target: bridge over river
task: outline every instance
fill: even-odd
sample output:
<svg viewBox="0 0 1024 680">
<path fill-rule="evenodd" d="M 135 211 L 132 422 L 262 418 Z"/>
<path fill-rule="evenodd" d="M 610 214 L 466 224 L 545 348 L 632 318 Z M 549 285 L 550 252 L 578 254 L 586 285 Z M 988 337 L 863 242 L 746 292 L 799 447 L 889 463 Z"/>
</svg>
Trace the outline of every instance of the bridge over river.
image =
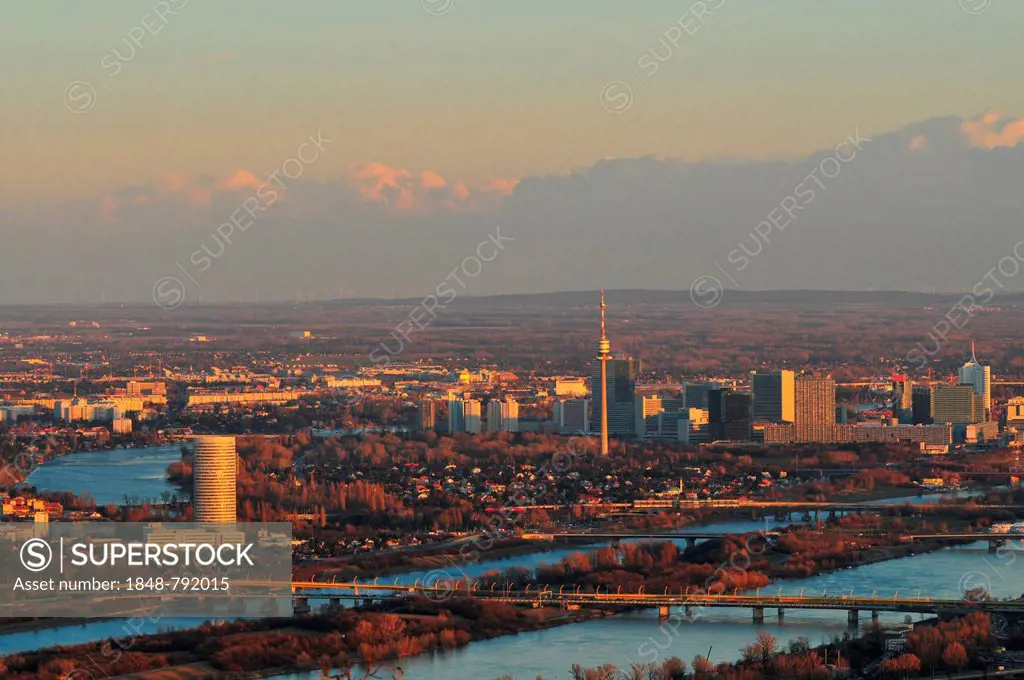
<svg viewBox="0 0 1024 680">
<path fill-rule="evenodd" d="M 678 498 L 656 498 L 624 502 L 612 502 L 496 506 L 484 508 L 487 513 L 522 513 L 539 510 L 594 509 L 625 512 L 700 509 L 726 509 L 760 511 L 773 511 L 780 517 L 790 513 L 803 511 L 806 516 L 825 512 L 832 516 L 838 513 L 855 513 L 905 510 L 909 508 L 921 509 L 938 508 L 953 510 L 962 509 L 962 505 L 951 504 L 947 506 L 936 503 L 853 502 L 783 501 L 759 501 L 744 499 L 712 499 L 694 500 Z M 1002 510 L 1024 513 L 1024 505 L 985 504 L 974 507 L 986 510 Z"/>
<path fill-rule="evenodd" d="M 524 540 L 543 541 L 616 541 L 641 539 L 646 540 L 686 540 L 688 546 L 694 545 L 697 540 L 712 540 L 724 538 L 730 534 L 726 532 L 708 532 L 696 531 L 674 532 L 595 532 L 579 531 L 577 532 L 554 532 L 550 533 L 530 532 L 523 532 L 518 537 Z M 908 541 L 932 540 L 977 541 L 988 541 L 990 551 L 994 551 L 1008 540 L 1024 541 L 1024 532 L 960 532 L 956 533 L 927 533 L 909 534 L 901 536 L 901 540 Z M 769 541 L 781 535 L 780 531 L 757 531 L 756 533 Z M 851 535 L 859 535 L 860 532 L 850 532 Z"/>
<path fill-rule="evenodd" d="M 763 623 L 765 609 L 776 609 L 780 621 L 786 609 L 805 609 L 847 611 L 850 626 L 858 625 L 860 611 L 869 612 L 875 622 L 880 612 L 935 614 L 944 616 L 980 612 L 1024 615 L 1024 599 L 1005 601 L 981 601 L 924 597 L 901 597 L 897 591 L 892 597 L 847 595 L 803 595 L 762 594 L 760 590 L 753 594 L 706 593 L 696 587 L 671 593 L 667 588 L 662 593 L 638 592 L 582 592 L 580 588 L 571 590 L 529 585 L 523 590 L 508 588 L 482 588 L 477 581 L 442 580 L 433 583 L 389 584 L 350 582 L 292 582 L 292 589 L 297 599 L 297 611 L 308 610 L 308 597 L 325 597 L 333 602 L 343 599 L 361 598 L 372 601 L 375 595 L 386 597 L 405 597 L 419 595 L 438 601 L 457 595 L 538 608 L 557 605 L 567 609 L 578 609 L 584 607 L 657 607 L 662 618 L 669 617 L 671 608 L 682 608 L 687 615 L 692 615 L 694 609 L 706 607 L 751 608 L 754 623 Z"/>
</svg>

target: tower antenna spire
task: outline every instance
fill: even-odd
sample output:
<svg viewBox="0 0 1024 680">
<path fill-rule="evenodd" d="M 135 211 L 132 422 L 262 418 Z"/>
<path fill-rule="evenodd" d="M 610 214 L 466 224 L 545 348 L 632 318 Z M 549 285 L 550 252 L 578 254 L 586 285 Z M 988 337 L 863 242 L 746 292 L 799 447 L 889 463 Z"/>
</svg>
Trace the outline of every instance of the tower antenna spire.
<svg viewBox="0 0 1024 680">
<path fill-rule="evenodd" d="M 975 342 L 972 338 L 971 343 L 971 353 L 972 351 L 971 361 L 975 363 L 978 363 L 976 358 L 975 347 Z"/>
<path fill-rule="evenodd" d="M 601 294 L 601 301 L 600 305 L 601 315 L 601 340 L 607 340 L 606 332 L 605 311 L 606 307 L 604 290 L 602 287 Z M 973 349 L 973 342 L 972 347 Z"/>
</svg>

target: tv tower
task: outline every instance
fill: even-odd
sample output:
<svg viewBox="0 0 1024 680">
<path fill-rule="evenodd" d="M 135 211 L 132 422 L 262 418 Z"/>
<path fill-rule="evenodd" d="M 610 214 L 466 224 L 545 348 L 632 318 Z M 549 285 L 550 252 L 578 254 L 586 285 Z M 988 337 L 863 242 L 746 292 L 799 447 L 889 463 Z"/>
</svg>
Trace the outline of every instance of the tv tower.
<svg viewBox="0 0 1024 680">
<path fill-rule="evenodd" d="M 603 287 L 602 287 L 600 308 L 601 312 L 601 333 L 598 345 L 598 354 L 597 359 L 601 364 L 601 455 L 608 455 L 609 451 L 608 429 L 607 388 L 607 363 L 610 358 L 610 343 L 606 335 L 605 312 L 606 306 Z"/>
</svg>

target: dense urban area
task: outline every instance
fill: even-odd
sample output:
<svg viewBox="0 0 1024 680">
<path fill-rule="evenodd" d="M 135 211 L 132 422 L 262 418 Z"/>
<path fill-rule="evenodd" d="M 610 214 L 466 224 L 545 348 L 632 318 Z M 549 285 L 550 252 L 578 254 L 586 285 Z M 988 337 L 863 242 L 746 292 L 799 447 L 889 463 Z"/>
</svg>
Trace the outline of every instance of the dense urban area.
<svg viewBox="0 0 1024 680">
<path fill-rule="evenodd" d="M 235 307 L 188 305 L 176 310 L 126 306 L 10 308 L 0 327 L 0 480 L 3 522 L 34 531 L 60 522 L 286 522 L 292 526 L 293 617 L 209 621 L 79 637 L 44 648 L 7 649 L 4 635 L 62 629 L 60 620 L 9 615 L 0 628 L 0 676 L 13 679 L 235 677 L 402 677 L 416 657 L 455 658 L 491 641 L 642 619 L 649 630 L 627 651 L 565 653 L 563 672 L 576 679 L 909 677 L 997 672 L 1024 665 L 1024 594 L 1012 566 L 1024 531 L 1019 455 L 1024 436 L 1024 348 L 1017 309 L 1024 297 L 1005 296 L 998 307 L 964 307 L 971 326 L 937 325 L 958 298 L 909 294 L 769 293 L 736 295 L 712 314 L 663 292 L 609 291 L 582 293 L 462 299 L 441 314 L 426 313 L 423 301 L 346 301 Z M 788 584 L 943 555 L 970 556 L 979 563 L 943 593 L 880 582 L 864 591 L 790 592 Z M 114 485 L 44 486 L 45 474 L 87 456 L 146 458 L 160 451 L 159 493 L 149 496 L 128 466 L 110 467 Z M 678 651 L 690 626 L 719 625 L 722 611 L 746 644 L 694 654 Z M 763 627 L 822 609 L 847 623 L 820 640 Z M 1007 571 L 980 579 L 992 562 Z"/>
</svg>

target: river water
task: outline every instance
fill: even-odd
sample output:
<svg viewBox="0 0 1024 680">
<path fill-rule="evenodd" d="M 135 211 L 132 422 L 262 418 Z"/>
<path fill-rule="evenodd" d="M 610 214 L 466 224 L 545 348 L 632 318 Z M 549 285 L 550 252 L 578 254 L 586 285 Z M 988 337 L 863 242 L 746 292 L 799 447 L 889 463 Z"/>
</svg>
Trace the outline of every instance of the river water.
<svg viewBox="0 0 1024 680">
<path fill-rule="evenodd" d="M 175 494 L 179 489 L 166 481 L 166 466 L 181 459 L 180 444 L 168 446 L 132 448 L 70 454 L 53 459 L 40 466 L 29 475 L 27 482 L 41 490 L 51 491 L 69 491 L 79 495 L 86 492 L 92 495 L 98 505 L 123 503 L 126 496 L 134 496 L 141 500 L 161 502 L 163 493 Z"/>
<path fill-rule="evenodd" d="M 695 655 L 709 653 L 714 662 L 739 659 L 741 649 L 754 640 L 759 630 L 769 631 L 783 645 L 802 636 L 817 645 L 847 631 L 847 612 L 825 612 L 809 610 L 788 610 L 783 623 L 779 623 L 772 609 L 765 612 L 765 623 L 757 627 L 751 623 L 751 611 L 709 608 L 701 611 L 695 622 L 675 618 L 662 625 L 653 609 L 540 631 L 476 642 L 460 650 L 400 660 L 406 680 L 490 680 L 510 673 L 520 680 L 566 678 L 573 662 L 593 666 L 610 663 L 626 668 L 633 662 L 647 662 L 677 656 L 690 663 Z M 889 596 L 959 597 L 963 589 L 985 586 L 996 597 L 1020 596 L 1024 587 L 1024 555 L 1013 552 L 991 556 L 984 541 L 973 544 L 803 579 L 786 581 L 781 590 L 782 594 L 849 594 Z M 316 680 L 317 674 L 298 673 L 279 676 L 278 680 Z M 882 614 L 882 623 L 899 623 L 906 619 L 904 614 Z M 769 586 L 761 591 L 768 594 L 778 593 L 781 586 Z M 860 622 L 866 624 L 871 620 L 865 611 Z"/>
<path fill-rule="evenodd" d="M 401 660 L 406 680 L 490 680 L 509 673 L 521 680 L 567 678 L 572 663 L 594 666 L 610 662 L 620 666 L 677 656 L 690 663 L 695 655 L 711 653 L 712 661 L 735 660 L 761 629 L 769 631 L 783 644 L 802 636 L 817 644 L 847 631 L 846 613 L 791 610 L 780 624 L 772 610 L 766 611 L 764 625 L 753 626 L 750 610 L 706 609 L 692 623 L 678 618 L 662 626 L 654 609 L 474 643 L 463 649 Z M 1024 588 L 1024 555 L 1012 552 L 990 555 L 984 542 L 798 580 L 785 581 L 783 594 L 816 593 L 842 594 L 913 595 L 958 598 L 963 589 L 983 586 L 996 596 L 1019 596 Z M 74 455 L 52 461 L 38 469 L 29 480 L 41 488 L 89 491 L 100 502 L 117 502 L 125 493 L 154 498 L 172 487 L 163 481 L 163 469 L 180 455 L 177 446 Z M 199 625 L 200 619 L 167 619 L 141 622 L 107 621 L 0 636 L 0 654 L 57 645 L 68 645 L 100 639 Z M 552 551 L 439 570 L 406 573 L 396 578 L 403 583 L 449 576 L 474 578 L 489 570 L 518 566 L 533 568 L 585 548 L 561 547 Z M 705 530 L 739 533 L 774 527 L 775 522 L 732 520 L 708 525 Z M 318 673 L 281 675 L 277 680 L 316 680 Z M 934 502 L 939 494 L 906 499 L 913 503 Z M 882 622 L 896 623 L 904 620 L 904 615 L 883 615 Z M 768 586 L 763 592 L 778 593 L 780 586 Z"/>
</svg>

